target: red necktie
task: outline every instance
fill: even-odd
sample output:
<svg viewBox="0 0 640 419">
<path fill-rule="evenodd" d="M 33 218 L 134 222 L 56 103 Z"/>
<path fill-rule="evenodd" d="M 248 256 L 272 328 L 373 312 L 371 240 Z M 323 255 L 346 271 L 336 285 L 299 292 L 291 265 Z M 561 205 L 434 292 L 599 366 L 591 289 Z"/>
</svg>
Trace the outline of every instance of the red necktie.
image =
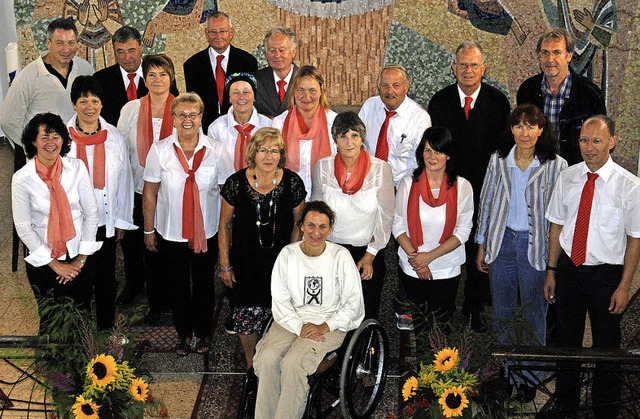
<svg viewBox="0 0 640 419">
<path fill-rule="evenodd" d="M 225 79 L 225 72 L 222 66 L 222 62 L 224 58 L 224 55 L 218 55 L 216 59 L 217 59 L 217 64 L 215 72 L 215 76 L 217 89 L 218 102 L 220 107 L 222 107 Z"/>
<path fill-rule="evenodd" d="M 137 91 L 135 83 L 135 78 L 136 74 L 134 73 L 128 73 L 127 76 L 129 80 L 129 84 L 127 88 L 127 100 L 129 101 L 137 99 Z"/>
<path fill-rule="evenodd" d="M 251 137 L 251 132 L 255 127 L 251 124 L 246 124 L 243 126 L 237 124 L 233 127 L 238 131 L 234 153 L 234 166 L 237 171 L 247 166 L 245 159 L 247 146 Z"/>
<path fill-rule="evenodd" d="M 463 108 L 465 115 L 467 121 L 469 118 L 469 113 L 471 109 L 471 104 L 474 98 L 467 96 L 465 98 L 465 103 Z"/>
<path fill-rule="evenodd" d="M 381 127 L 377 141 L 375 153 L 375 157 L 383 160 L 388 162 L 389 149 L 387 140 L 387 136 L 389 121 L 391 117 L 398 113 L 394 111 L 389 111 L 385 109 L 386 117 L 384 122 Z"/>
<path fill-rule="evenodd" d="M 282 103 L 285 97 L 286 92 L 284 88 L 286 84 L 286 81 L 282 80 L 278 80 L 277 84 L 278 86 L 278 95 L 280 102 L 281 103 Z"/>
<path fill-rule="evenodd" d="M 576 267 L 580 266 L 586 261 L 586 249 L 589 227 L 589 223 L 594 193 L 595 181 L 598 176 L 596 173 L 587 173 L 588 178 L 583 188 L 580 200 L 579 208 L 575 226 L 571 252 L 571 258 Z"/>
</svg>

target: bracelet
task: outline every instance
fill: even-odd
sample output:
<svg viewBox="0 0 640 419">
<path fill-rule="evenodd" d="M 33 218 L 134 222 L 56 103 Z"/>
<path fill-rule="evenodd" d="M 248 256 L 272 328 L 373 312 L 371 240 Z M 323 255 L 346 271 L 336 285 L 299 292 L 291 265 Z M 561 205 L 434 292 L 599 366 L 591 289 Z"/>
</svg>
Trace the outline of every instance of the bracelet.
<svg viewBox="0 0 640 419">
<path fill-rule="evenodd" d="M 220 270 L 221 271 L 226 272 L 230 271 L 233 271 L 234 270 L 233 266 L 223 267 L 221 265 Z"/>
<path fill-rule="evenodd" d="M 81 263 L 81 265 L 84 265 L 86 261 L 87 260 L 83 259 L 76 257 L 76 259 L 74 259 Z"/>
<path fill-rule="evenodd" d="M 150 235 L 155 233 L 155 229 L 154 229 L 150 231 L 144 231 L 142 232 L 146 235 Z"/>
<path fill-rule="evenodd" d="M 546 271 L 550 271 L 555 272 L 557 271 L 557 267 L 548 265 L 546 267 Z"/>
</svg>

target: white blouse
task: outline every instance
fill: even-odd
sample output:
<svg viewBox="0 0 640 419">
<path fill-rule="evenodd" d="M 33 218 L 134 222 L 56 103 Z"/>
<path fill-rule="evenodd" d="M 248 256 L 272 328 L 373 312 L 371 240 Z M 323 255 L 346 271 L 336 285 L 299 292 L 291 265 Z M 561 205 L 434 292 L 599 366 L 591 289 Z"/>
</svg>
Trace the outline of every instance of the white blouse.
<svg viewBox="0 0 640 419">
<path fill-rule="evenodd" d="M 312 176 L 313 166 L 311 168 L 312 140 L 299 140 L 300 146 L 299 145 L 300 154 L 300 169 L 297 173 L 303 181 L 307 192 L 307 197 L 311 197 L 312 187 Z M 327 128 L 330 139 L 331 155 L 335 154 L 337 150 L 335 142 L 331 140 L 331 131 L 333 122 L 338 113 L 330 110 L 326 112 L 327 124 Z M 272 126 L 282 132 L 284 122 L 289 111 L 287 110 L 273 119 Z"/>
<path fill-rule="evenodd" d="M 169 137 L 152 145 L 148 155 L 144 175 L 145 182 L 160 183 L 157 201 L 155 220 L 155 227 L 158 233 L 166 240 L 177 242 L 187 242 L 182 236 L 182 206 L 185 183 L 187 176 L 174 150 L 174 144 L 181 147 L 175 133 Z M 220 187 L 226 181 L 227 177 L 234 173 L 233 165 L 223 145 L 201 133 L 193 155 L 188 161 L 189 167 L 193 166 L 193 157 L 203 147 L 208 148 L 195 176 L 199 189 L 200 204 L 203 216 L 206 237 L 210 238 L 217 233 L 219 223 L 220 201 Z"/>
<path fill-rule="evenodd" d="M 387 163 L 371 156 L 371 167 L 364 180 L 362 187 L 357 193 L 350 195 L 344 194 L 334 174 L 334 164 L 335 156 L 320 159 L 314 169 L 313 175 L 312 200 L 324 200 L 336 214 L 336 219 L 331 233 L 328 239 L 333 242 L 341 244 L 347 244 L 360 247 L 367 246 L 367 252 L 375 256 L 377 252 L 386 246 L 390 237 L 394 206 L 394 197 L 393 180 L 390 167 Z M 360 152 L 366 153 L 364 149 Z"/>
<path fill-rule="evenodd" d="M 222 115 L 209 125 L 207 132 L 207 136 L 220 142 L 224 145 L 232 162 L 235 160 L 235 148 L 238 132 L 234 126 L 239 124 L 235 120 L 233 113 L 233 107 L 230 107 L 226 115 Z M 272 120 L 261 114 L 260 115 L 254 107 L 250 120 L 247 122 L 255 127 L 251 132 L 251 136 L 259 129 L 263 127 L 272 127 Z"/>
<path fill-rule="evenodd" d="M 453 233 L 459 240 L 461 245 L 452 251 L 434 260 L 429 266 L 434 279 L 446 279 L 459 275 L 461 271 L 460 267 L 466 260 L 464 244 L 468 239 L 472 228 L 472 221 L 474 209 L 473 200 L 473 193 L 471 185 L 465 178 L 458 177 L 457 221 Z M 422 223 L 423 243 L 419 248 L 418 252 L 428 252 L 439 246 L 446 219 L 446 205 L 432 208 L 421 199 L 419 200 L 420 218 Z M 410 190 L 413 180 L 411 176 L 406 176 L 400 183 L 397 191 L 392 230 L 394 237 L 398 237 L 403 233 L 409 234 L 407 220 L 407 207 Z M 419 278 L 408 261 L 408 257 L 405 251 L 399 245 L 398 252 L 400 260 L 400 267 L 406 275 Z M 439 192 L 439 188 L 432 190 L 435 197 Z"/>
<path fill-rule="evenodd" d="M 129 161 L 127 148 L 124 139 L 116 127 L 108 123 L 100 116 L 100 126 L 108 131 L 105 143 L 105 189 L 94 189 L 100 218 L 98 226 L 106 226 L 106 238 L 115 236 L 115 228 L 126 230 L 134 230 L 138 228 L 133 223 L 133 184 L 132 173 Z M 86 146 L 86 152 L 90 175 L 93 180 L 93 161 L 95 146 Z M 72 140 L 69 157 L 77 157 L 77 146 Z M 76 114 L 67 122 L 67 127 L 76 127 Z"/>
<path fill-rule="evenodd" d="M 134 189 L 136 193 L 142 194 L 144 183 L 143 175 L 144 169 L 139 162 L 137 147 L 137 126 L 140 107 L 140 99 L 136 99 L 128 102 L 123 106 L 117 126 L 117 128 L 124 138 L 127 145 L 130 164 L 133 175 Z M 153 138 L 153 142 L 159 141 L 161 127 L 163 118 L 152 118 Z"/>
<path fill-rule="evenodd" d="M 35 160 L 31 159 L 25 165 L 12 176 L 12 207 L 13 217 L 17 233 L 29 251 L 29 255 L 25 258 L 26 262 L 36 267 L 44 266 L 52 261 L 51 253 L 52 249 L 47 245 L 47 232 L 50 209 L 50 194 L 47 186 L 36 172 Z M 76 233 L 75 237 L 66 243 L 68 255 L 72 258 L 79 254 L 90 255 L 101 248 L 102 243 L 95 241 L 99 217 L 91 179 L 83 162 L 73 158 L 63 157 L 62 162 L 63 167 L 60 181 L 66 193 L 69 203 Z M 67 255 L 63 255 L 58 259 L 65 260 Z"/>
</svg>

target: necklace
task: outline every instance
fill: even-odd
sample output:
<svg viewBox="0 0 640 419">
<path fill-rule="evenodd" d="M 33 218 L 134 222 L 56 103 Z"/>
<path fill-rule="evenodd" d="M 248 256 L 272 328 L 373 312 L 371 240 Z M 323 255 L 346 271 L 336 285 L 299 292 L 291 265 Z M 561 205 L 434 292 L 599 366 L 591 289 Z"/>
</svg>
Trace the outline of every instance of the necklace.
<svg viewBox="0 0 640 419">
<path fill-rule="evenodd" d="M 96 131 L 90 133 L 90 132 L 85 131 L 80 127 L 78 119 L 76 119 L 76 127 L 80 133 L 85 134 L 83 135 L 91 136 L 97 134 L 101 129 L 100 121 L 98 121 L 98 127 Z"/>
<path fill-rule="evenodd" d="M 254 170 L 253 179 L 256 190 L 259 189 L 259 184 Z M 274 178 L 271 183 L 275 186 L 277 182 L 278 171 L 276 170 L 274 177 Z"/>
<path fill-rule="evenodd" d="M 256 209 L 257 219 L 256 224 L 258 232 L 258 240 L 261 247 L 266 248 L 273 248 L 275 241 L 276 220 L 277 208 L 277 204 L 274 204 L 273 195 L 269 198 L 269 208 L 267 212 L 267 221 L 263 222 L 262 218 L 261 205 L 260 199 L 257 204 Z M 261 228 L 264 226 L 268 226 L 270 223 L 272 226 L 272 240 L 271 245 L 265 246 L 262 239 Z"/>
</svg>

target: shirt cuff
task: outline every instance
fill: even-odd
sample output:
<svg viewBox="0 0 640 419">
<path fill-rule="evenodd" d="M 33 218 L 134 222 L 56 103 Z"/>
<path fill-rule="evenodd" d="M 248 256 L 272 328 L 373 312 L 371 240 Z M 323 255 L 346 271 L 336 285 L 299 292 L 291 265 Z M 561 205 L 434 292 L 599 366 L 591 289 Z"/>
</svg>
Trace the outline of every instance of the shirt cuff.
<svg viewBox="0 0 640 419">
<path fill-rule="evenodd" d="M 39 267 L 44 266 L 51 262 L 53 259 L 51 256 L 52 249 L 46 244 L 43 244 L 37 249 L 29 254 L 25 259 L 25 261 L 35 267 Z"/>
<path fill-rule="evenodd" d="M 114 225 L 115 227 L 116 228 L 124 230 L 137 230 L 138 228 L 137 226 L 132 223 L 123 220 L 116 217 Z"/>
<path fill-rule="evenodd" d="M 79 246 L 78 253 L 79 254 L 87 255 L 91 255 L 98 251 L 101 247 L 102 246 L 102 242 L 90 241 L 81 241 Z"/>
</svg>

